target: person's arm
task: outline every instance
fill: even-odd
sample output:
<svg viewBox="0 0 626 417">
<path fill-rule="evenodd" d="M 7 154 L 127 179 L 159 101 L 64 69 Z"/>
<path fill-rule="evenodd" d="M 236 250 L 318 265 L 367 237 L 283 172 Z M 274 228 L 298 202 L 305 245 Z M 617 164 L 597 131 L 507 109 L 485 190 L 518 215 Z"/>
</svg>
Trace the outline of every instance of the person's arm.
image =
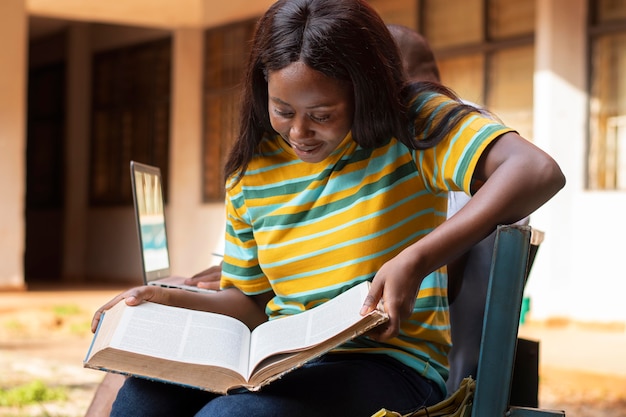
<svg viewBox="0 0 626 417">
<path fill-rule="evenodd" d="M 109 417 L 113 403 L 119 390 L 124 383 L 126 378 L 124 375 L 112 373 L 106 373 L 103 380 L 98 386 L 90 404 L 86 412 L 85 417 Z"/>
<path fill-rule="evenodd" d="M 118 391 L 125 381 L 125 377 L 119 374 L 107 373 L 97 389 L 86 413 L 84 417 L 103 417 L 108 416 L 110 412 Z M 219 290 L 219 281 L 221 274 L 221 265 L 217 266 L 213 266 L 195 275 L 184 282 L 188 285 L 197 285 L 201 287 Z M 221 311 L 225 314 L 229 312 L 239 314 L 243 314 L 249 317 L 247 324 L 251 328 L 266 320 L 267 318 L 264 312 L 264 307 L 274 293 L 270 292 L 262 296 L 255 297 L 254 301 L 264 314 L 257 315 L 258 312 L 255 306 L 247 305 L 252 310 L 246 314 L 243 310 L 234 309 Z M 122 298 L 126 298 L 127 303 L 139 304 L 136 301 L 140 299 L 148 300 L 142 297 L 148 296 L 145 291 L 156 287 L 140 287 L 142 288 L 130 290 L 125 293 L 120 295 L 112 300 L 96 312 L 92 326 L 94 332 L 101 315 L 101 312 L 109 308 Z M 230 293 L 228 299 L 214 301 L 212 312 L 216 310 L 224 303 L 228 304 L 228 300 L 236 302 L 235 298 L 238 294 Z M 136 294 L 134 300 L 129 300 L 132 294 Z M 241 296 L 249 298 L 237 290 Z M 159 298 L 155 295 L 149 295 L 155 297 L 154 300 Z M 148 290 L 148 294 L 152 293 Z"/>
<path fill-rule="evenodd" d="M 203 311 L 215 312 L 237 318 L 252 329 L 268 320 L 265 311 L 265 306 L 274 295 L 271 291 L 255 296 L 248 296 L 236 288 L 230 288 L 211 293 L 200 293 L 183 290 L 153 286 L 143 286 L 130 289 L 118 295 L 97 310 L 93 317 L 91 329 L 95 332 L 102 313 L 112 307 L 120 301 L 125 300 L 126 304 L 132 306 L 137 305 L 145 301 Z"/>
<path fill-rule="evenodd" d="M 457 258 L 501 224 L 510 224 L 530 214 L 554 196 L 565 185 L 565 178 L 558 165 L 549 155 L 515 133 L 509 132 L 500 137 L 483 152 L 472 178 L 485 182 L 461 210 L 430 233 L 404 250 L 380 268 L 373 280 L 369 295 L 362 309 L 363 314 L 369 311 L 382 299 L 384 307 L 390 318 L 387 323 L 374 330 L 372 337 L 382 340 L 398 335 L 401 320 L 408 318 L 412 311 L 416 296 L 423 278 L 431 272 Z"/>
</svg>

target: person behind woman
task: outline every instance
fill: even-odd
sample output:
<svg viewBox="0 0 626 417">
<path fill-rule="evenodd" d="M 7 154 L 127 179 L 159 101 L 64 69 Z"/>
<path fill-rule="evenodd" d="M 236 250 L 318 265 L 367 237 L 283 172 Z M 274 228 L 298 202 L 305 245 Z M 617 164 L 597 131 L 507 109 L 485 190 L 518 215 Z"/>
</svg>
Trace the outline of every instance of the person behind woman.
<svg viewBox="0 0 626 417">
<path fill-rule="evenodd" d="M 465 377 L 471 376 L 476 377 L 477 372 L 484 314 L 495 236 L 495 230 L 458 258 L 447 264 L 448 284 L 448 294 L 452 347 L 448 353 L 449 373 L 446 385 L 449 394 L 456 391 Z M 413 29 L 401 25 L 391 24 L 387 26 L 399 47 L 406 76 L 412 80 L 426 80 L 441 83 L 440 75 L 434 54 L 427 40 Z M 448 196 L 448 217 L 452 216 L 471 199 L 464 191 L 451 191 Z M 522 392 L 537 392 L 538 386 L 529 386 L 528 381 L 518 381 L 513 378 L 511 402 Z M 529 216 L 519 220 L 515 224 L 525 225 L 529 224 Z M 525 343 L 518 347 L 518 357 L 523 357 Z M 536 406 L 535 404 L 513 404 L 515 405 Z M 524 368 L 530 368 L 527 363 Z"/>
<path fill-rule="evenodd" d="M 450 90 L 433 83 L 405 83 L 397 47 L 381 19 L 364 0 L 278 0 L 258 22 L 244 81 L 239 135 L 226 166 L 226 238 L 220 292 L 204 294 L 142 286 L 120 294 L 95 313 L 92 327 L 97 326 L 101 313 L 123 298 L 129 306 L 148 301 L 232 315 L 251 326 L 310 309 L 367 279 L 373 283 L 361 312 L 365 313 L 381 302 L 390 319 L 386 324 L 285 375 L 257 392 L 237 391 L 225 396 L 137 378 L 127 378 L 113 406 L 112 415 L 279 416 L 367 416 L 384 407 L 405 413 L 444 399 L 450 341 L 445 265 L 502 223 L 511 223 L 546 203 L 565 183 L 556 161 L 513 131 L 456 99 Z M 451 190 L 474 192 L 474 197 L 457 215 L 446 221 L 447 192 Z"/>
</svg>

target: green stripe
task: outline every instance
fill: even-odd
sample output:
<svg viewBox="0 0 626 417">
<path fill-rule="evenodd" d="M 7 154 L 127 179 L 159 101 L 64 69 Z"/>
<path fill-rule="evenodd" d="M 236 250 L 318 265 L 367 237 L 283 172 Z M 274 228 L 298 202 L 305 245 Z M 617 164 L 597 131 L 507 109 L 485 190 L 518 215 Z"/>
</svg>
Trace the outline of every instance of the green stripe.
<svg viewBox="0 0 626 417">
<path fill-rule="evenodd" d="M 479 148 L 484 145 L 484 140 L 495 134 L 504 128 L 504 126 L 497 124 L 491 124 L 485 126 L 479 130 L 461 156 L 454 172 L 455 183 L 462 185 L 465 175 L 467 175 L 473 157 Z"/>
<path fill-rule="evenodd" d="M 350 207 L 356 202 L 365 198 L 376 196 L 382 191 L 386 192 L 388 189 L 403 183 L 410 177 L 415 176 L 415 164 L 411 161 L 399 167 L 391 173 L 382 177 L 377 181 L 368 184 L 360 188 L 359 192 L 352 195 L 329 203 L 322 206 L 318 206 L 306 211 L 276 216 L 272 216 L 264 217 L 262 223 L 256 230 L 290 228 L 300 224 L 307 224 L 307 222 L 313 220 L 317 221 L 322 220 L 329 214 L 334 214 L 342 211 Z M 265 213 L 273 211 L 274 207 L 268 206 L 260 206 L 250 210 L 256 218 L 262 217 Z M 320 197 L 318 189 L 309 191 L 316 194 L 315 200 Z M 301 200 L 308 201 L 310 198 L 306 196 Z M 295 202 L 290 204 L 299 203 L 300 198 Z M 305 190 L 305 194 L 309 192 Z"/>
</svg>

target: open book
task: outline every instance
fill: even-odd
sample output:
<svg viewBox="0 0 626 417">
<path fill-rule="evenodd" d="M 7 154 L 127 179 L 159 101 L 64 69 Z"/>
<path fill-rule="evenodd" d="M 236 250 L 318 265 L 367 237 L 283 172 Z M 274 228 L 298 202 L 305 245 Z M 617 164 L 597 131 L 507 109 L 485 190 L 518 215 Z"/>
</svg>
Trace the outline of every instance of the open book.
<svg viewBox="0 0 626 417">
<path fill-rule="evenodd" d="M 84 361 L 84 367 L 142 377 L 189 386 L 218 393 L 224 393 L 239 387 L 256 390 L 316 357 L 386 321 L 388 317 L 381 310 L 375 310 L 363 317 L 359 312 L 369 289 L 369 282 L 364 282 L 312 309 L 299 314 L 266 322 L 260 325 L 251 332 L 245 324 L 229 316 L 145 302 L 137 306 L 128 307 L 123 300 L 105 313 L 102 317 Z"/>
</svg>

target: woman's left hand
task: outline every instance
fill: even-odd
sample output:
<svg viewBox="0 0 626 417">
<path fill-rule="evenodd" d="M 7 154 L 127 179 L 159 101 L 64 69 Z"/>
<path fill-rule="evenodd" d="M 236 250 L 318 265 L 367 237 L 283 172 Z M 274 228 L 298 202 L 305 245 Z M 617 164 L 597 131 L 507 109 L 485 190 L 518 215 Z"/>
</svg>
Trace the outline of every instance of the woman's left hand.
<svg viewBox="0 0 626 417">
<path fill-rule="evenodd" d="M 145 301 L 149 301 L 164 304 L 168 304 L 168 297 L 170 290 L 164 287 L 143 285 L 145 286 L 132 288 L 119 294 L 105 304 L 96 311 L 92 319 L 91 329 L 94 333 L 98 326 L 98 324 L 104 312 L 114 306 L 123 299 L 125 303 L 130 306 L 135 306 L 140 304 Z"/>
<path fill-rule="evenodd" d="M 412 265 L 404 261 L 401 253 L 382 266 L 376 274 L 372 282 L 369 293 L 361 310 L 361 314 L 366 314 L 374 309 L 380 304 L 382 308 L 389 316 L 389 320 L 385 323 L 368 332 L 368 336 L 376 340 L 381 341 L 398 336 L 401 322 L 409 318 L 413 311 L 417 294 L 423 278 L 417 279 Z"/>
</svg>

